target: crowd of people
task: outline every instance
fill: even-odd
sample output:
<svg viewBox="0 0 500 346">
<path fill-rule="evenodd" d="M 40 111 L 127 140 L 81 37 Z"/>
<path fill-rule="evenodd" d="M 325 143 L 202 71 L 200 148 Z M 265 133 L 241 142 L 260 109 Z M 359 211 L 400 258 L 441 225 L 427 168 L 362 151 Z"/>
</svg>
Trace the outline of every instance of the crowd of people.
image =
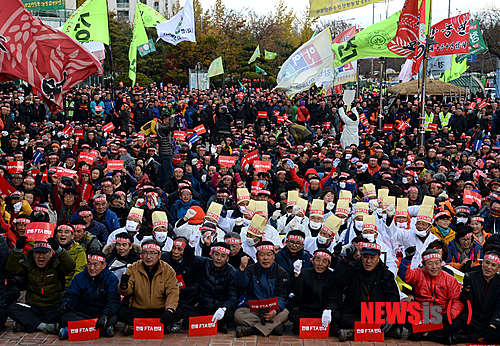
<svg viewBox="0 0 500 346">
<path fill-rule="evenodd" d="M 407 320 L 404 324 L 383 323 L 380 328 L 389 336 L 399 338 L 405 327 L 410 339 L 449 344 L 457 342 L 500 342 L 500 101 L 486 98 L 487 105 L 462 99 L 449 101 L 434 97 L 426 100 L 425 114 L 420 115 L 421 103 L 398 98 L 381 106 L 386 110 L 383 130 L 378 130 L 379 95 L 364 89 L 351 105 L 343 105 L 342 95 L 309 91 L 289 99 L 282 93 L 265 90 L 228 88 L 198 91 L 171 85 L 159 89 L 154 83 L 147 88 L 123 88 L 119 90 L 97 87 L 77 88 L 65 97 L 64 111 L 50 115 L 40 98 L 23 89 L 4 90 L 0 96 L 1 155 L 0 160 L 0 324 L 12 318 L 14 331 L 53 333 L 66 340 L 69 322 L 95 319 L 101 336 L 114 336 L 117 322 L 125 324 L 124 335 L 133 334 L 134 318 L 160 318 L 166 333 L 187 329 L 191 317 L 211 315 L 220 333 L 235 329 L 236 336 L 282 334 L 287 320 L 299 334 L 301 318 L 317 318 L 341 341 L 353 339 L 355 322 L 360 321 L 362 303 L 416 301 L 421 312 L 429 304 L 442 308 L 442 328 L 422 332 Z M 33 222 L 38 228 L 53 224 L 55 229 L 45 240 L 31 238 Z M 248 302 L 276 299 L 277 304 L 254 311 Z M 424 145 L 419 145 L 420 122 L 425 133 Z"/>
</svg>

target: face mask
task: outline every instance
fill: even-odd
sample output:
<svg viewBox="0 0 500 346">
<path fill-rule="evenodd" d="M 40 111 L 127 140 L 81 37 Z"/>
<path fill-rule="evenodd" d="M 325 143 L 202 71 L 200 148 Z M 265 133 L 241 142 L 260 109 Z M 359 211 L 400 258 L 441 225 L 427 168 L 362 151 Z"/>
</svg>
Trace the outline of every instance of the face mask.
<svg viewBox="0 0 500 346">
<path fill-rule="evenodd" d="M 137 230 L 138 222 L 132 221 L 133 220 L 128 220 L 127 219 L 125 229 L 126 227 L 127 232 L 137 232 Z"/>
<path fill-rule="evenodd" d="M 345 158 L 348 160 L 352 157 L 352 154 L 346 154 Z"/>
<path fill-rule="evenodd" d="M 370 242 L 374 242 L 375 238 L 375 234 L 363 234 L 364 239 L 365 238 Z"/>
<path fill-rule="evenodd" d="M 322 223 L 321 223 L 310 221 L 309 224 L 310 228 L 316 230 L 318 230 L 322 225 Z"/>
<path fill-rule="evenodd" d="M 403 222 L 397 222 L 396 225 L 396 227 L 404 229 L 407 227 L 407 223 Z"/>
<path fill-rule="evenodd" d="M 248 246 L 252 246 L 253 247 L 256 243 L 255 239 L 254 241 L 255 238 L 247 238 L 247 240 L 246 241 Z"/>
<path fill-rule="evenodd" d="M 247 208 L 243 206 L 239 206 L 239 209 L 242 214 L 245 214 L 247 210 Z"/>
<path fill-rule="evenodd" d="M 383 209 L 381 208 L 377 208 L 376 212 L 377 212 L 378 215 L 382 215 Z"/>
<path fill-rule="evenodd" d="M 358 230 L 362 230 L 363 225 L 363 221 L 361 221 L 355 220 L 355 228 Z"/>
<path fill-rule="evenodd" d="M 425 237 L 427 235 L 430 228 L 430 225 L 426 230 L 422 231 L 416 230 L 416 235 L 421 237 Z"/>
<path fill-rule="evenodd" d="M 402 178 L 402 183 L 405 184 L 409 183 L 408 182 L 408 179 L 405 177 Z"/>
<path fill-rule="evenodd" d="M 464 224 L 467 223 L 468 219 L 469 218 L 457 218 L 457 224 L 462 223 Z"/>
<path fill-rule="evenodd" d="M 251 221 L 252 220 L 243 219 L 243 226 L 245 226 L 245 227 L 250 225 Z"/>
<path fill-rule="evenodd" d="M 341 189 L 345 189 L 346 185 L 346 183 L 344 182 L 339 182 L 339 186 Z"/>
<path fill-rule="evenodd" d="M 328 238 L 326 238 L 320 235 L 318 235 L 317 238 L 318 243 L 323 245 L 326 244 L 327 244 L 328 240 Z"/>
<path fill-rule="evenodd" d="M 265 186 L 267 182 L 266 180 L 258 180 L 258 182 L 263 184 Z"/>
<path fill-rule="evenodd" d="M 295 216 L 295 218 L 297 221 L 297 222 L 301 223 L 303 221 L 304 217 L 301 217 Z"/>
<path fill-rule="evenodd" d="M 155 234 L 154 238 L 158 241 L 162 243 L 167 239 L 168 232 L 155 232 Z"/>
</svg>

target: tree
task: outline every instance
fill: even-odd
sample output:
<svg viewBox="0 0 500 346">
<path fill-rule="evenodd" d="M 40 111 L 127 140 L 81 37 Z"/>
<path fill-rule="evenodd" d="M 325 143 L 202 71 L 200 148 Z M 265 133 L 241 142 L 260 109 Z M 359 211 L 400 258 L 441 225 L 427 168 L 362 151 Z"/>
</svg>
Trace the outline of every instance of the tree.
<svg viewBox="0 0 500 346">
<path fill-rule="evenodd" d="M 483 38 L 488 47 L 490 53 L 500 59 L 500 7 L 493 5 L 487 5 L 476 14 L 475 17 L 480 20 L 480 27 L 482 28 L 482 32 Z"/>
</svg>

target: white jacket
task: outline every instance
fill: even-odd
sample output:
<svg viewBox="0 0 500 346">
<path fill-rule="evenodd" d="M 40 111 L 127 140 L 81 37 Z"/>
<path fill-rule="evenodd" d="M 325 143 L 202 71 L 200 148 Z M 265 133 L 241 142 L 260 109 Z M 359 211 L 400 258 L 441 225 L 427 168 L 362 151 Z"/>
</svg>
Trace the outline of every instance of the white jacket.
<svg viewBox="0 0 500 346">
<path fill-rule="evenodd" d="M 352 112 L 356 115 L 357 119 L 355 122 L 346 115 L 343 107 L 339 107 L 339 115 L 341 119 L 345 124 L 342 132 L 341 139 L 341 144 L 344 149 L 349 146 L 353 144 L 359 147 L 359 137 L 358 132 L 359 120 L 359 116 L 356 108 L 352 108 Z"/>
</svg>

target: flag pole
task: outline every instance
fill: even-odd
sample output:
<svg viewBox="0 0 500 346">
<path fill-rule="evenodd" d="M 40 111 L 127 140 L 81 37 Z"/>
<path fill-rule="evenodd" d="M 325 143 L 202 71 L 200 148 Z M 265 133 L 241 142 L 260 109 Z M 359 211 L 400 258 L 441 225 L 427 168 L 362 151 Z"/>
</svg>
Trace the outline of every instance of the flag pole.
<svg viewBox="0 0 500 346">
<path fill-rule="evenodd" d="M 426 41 L 423 62 L 423 79 L 421 95 L 421 115 L 419 119 L 419 146 L 424 146 L 425 142 L 425 130 L 424 126 L 423 119 L 425 119 L 425 103 L 427 72 L 428 55 L 429 41 L 430 25 L 432 16 L 432 0 L 425 0 L 430 2 L 429 9 L 429 19 L 427 23 L 426 36 Z"/>
<path fill-rule="evenodd" d="M 379 105 L 378 126 L 378 131 L 382 131 L 384 118 L 383 114 L 383 82 L 384 78 L 383 77 L 385 66 L 385 58 L 381 57 L 379 58 L 380 66 L 380 78 L 379 91 L 380 95 L 379 96 Z"/>
</svg>

